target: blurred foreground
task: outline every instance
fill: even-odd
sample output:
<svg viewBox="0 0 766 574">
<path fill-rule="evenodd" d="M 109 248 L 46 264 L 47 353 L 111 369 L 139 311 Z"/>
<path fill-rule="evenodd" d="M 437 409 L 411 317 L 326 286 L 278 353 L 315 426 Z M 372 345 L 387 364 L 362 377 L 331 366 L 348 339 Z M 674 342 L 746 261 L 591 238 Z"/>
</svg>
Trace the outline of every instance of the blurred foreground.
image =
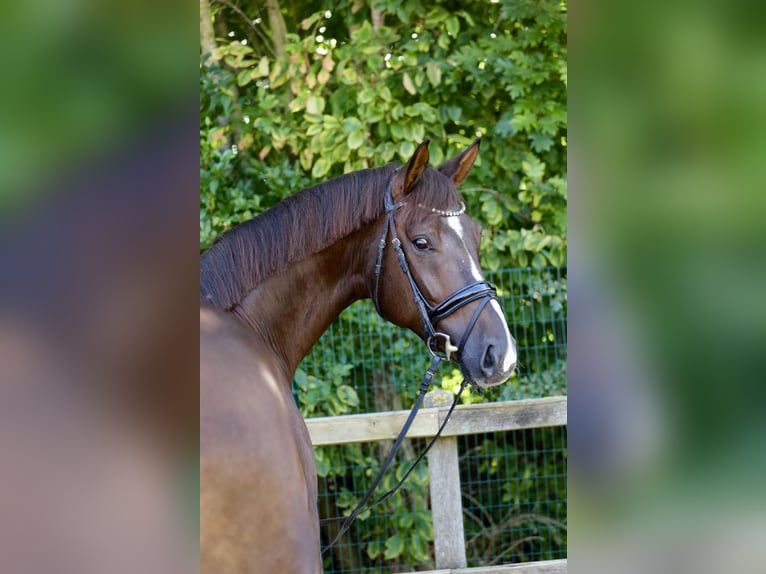
<svg viewBox="0 0 766 574">
<path fill-rule="evenodd" d="M 198 414 L 196 288 L 198 276 L 198 150 L 196 94 L 197 33 L 192 9 L 184 17 L 174 4 L 59 2 L 41 0 L 8 4 L 1 24 L 5 85 L 0 100 L 0 420 L 0 573 L 173 573 L 198 569 Z"/>
<path fill-rule="evenodd" d="M 763 383 L 766 352 L 766 53 L 762 4 L 735 2 L 626 3 L 590 2 L 570 10 L 571 81 L 569 302 L 570 566 L 573 572 L 766 572 L 766 493 L 766 387 Z"/>
<path fill-rule="evenodd" d="M 185 572 L 196 559 L 196 536 L 198 408 L 196 285 L 198 274 L 196 214 L 197 193 L 194 124 L 188 122 L 151 130 L 97 168 L 69 177 L 66 187 L 4 225 L 0 245 L 0 381 L 0 485 L 0 572 Z"/>
</svg>

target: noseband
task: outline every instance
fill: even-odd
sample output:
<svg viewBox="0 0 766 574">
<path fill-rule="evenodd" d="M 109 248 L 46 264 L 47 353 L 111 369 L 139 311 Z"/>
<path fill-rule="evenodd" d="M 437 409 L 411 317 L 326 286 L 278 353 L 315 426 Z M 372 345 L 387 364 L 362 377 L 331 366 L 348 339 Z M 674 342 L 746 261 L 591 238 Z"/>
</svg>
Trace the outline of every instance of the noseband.
<svg viewBox="0 0 766 574">
<path fill-rule="evenodd" d="M 396 170 L 389 180 L 384 197 L 386 220 L 378 246 L 375 270 L 375 285 L 373 299 L 377 312 L 382 315 L 379 301 L 380 281 L 384 252 L 389 234 L 399 264 L 409 283 L 414 296 L 414 300 L 424 324 L 427 348 L 436 357 L 438 352 L 434 345 L 438 345 L 439 338 L 443 340 L 445 360 L 451 360 L 452 354 L 461 352 L 484 307 L 493 299 L 497 298 L 496 288 L 488 281 L 477 281 L 459 289 L 437 305 L 433 306 L 427 301 L 412 274 L 397 233 L 394 217 L 397 210 L 405 203 L 404 201 L 394 202 L 392 191 L 393 180 L 398 170 Z M 458 346 L 453 345 L 449 335 L 436 329 L 436 324 L 463 307 L 476 300 L 482 300 L 470 320 Z M 464 203 L 460 211 L 444 211 L 432 208 L 433 212 L 443 217 L 460 216 L 465 210 Z"/>
</svg>

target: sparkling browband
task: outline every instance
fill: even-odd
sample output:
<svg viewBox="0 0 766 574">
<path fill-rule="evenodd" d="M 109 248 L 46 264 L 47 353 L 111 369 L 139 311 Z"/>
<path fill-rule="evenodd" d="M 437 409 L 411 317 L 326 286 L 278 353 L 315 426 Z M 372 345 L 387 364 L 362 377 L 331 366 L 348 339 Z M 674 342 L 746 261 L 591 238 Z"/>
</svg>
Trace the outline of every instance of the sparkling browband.
<svg viewBox="0 0 766 574">
<path fill-rule="evenodd" d="M 465 211 L 466 207 L 464 202 L 461 202 L 461 206 L 459 210 L 454 211 L 442 210 L 435 208 L 426 206 L 422 204 L 418 203 L 417 205 L 422 208 L 427 209 L 436 214 L 443 217 L 450 217 L 462 215 Z"/>
</svg>

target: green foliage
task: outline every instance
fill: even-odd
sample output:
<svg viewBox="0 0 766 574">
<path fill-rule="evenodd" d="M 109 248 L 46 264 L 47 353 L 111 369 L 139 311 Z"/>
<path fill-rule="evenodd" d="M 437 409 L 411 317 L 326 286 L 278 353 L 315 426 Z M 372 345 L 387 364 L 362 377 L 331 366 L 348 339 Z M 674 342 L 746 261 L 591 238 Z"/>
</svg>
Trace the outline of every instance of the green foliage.
<svg viewBox="0 0 766 574">
<path fill-rule="evenodd" d="M 218 39 L 222 64 L 200 67 L 200 249 L 204 249 L 224 230 L 257 214 L 300 189 L 345 172 L 408 159 L 419 142 L 429 137 L 432 165 L 456 155 L 481 134 L 482 144 L 478 161 L 461 189 L 470 214 L 483 225 L 482 264 L 498 287 L 520 353 L 520 374 L 498 390 L 464 392 L 463 403 L 566 394 L 565 348 L 566 274 L 557 270 L 566 264 L 566 2 L 560 0 L 477 2 L 378 0 L 284 3 L 282 9 L 288 32 L 284 58 L 275 58 L 261 2 L 236 2 L 249 21 L 222 4 L 212 4 L 218 30 L 231 31 Z M 412 333 L 391 327 L 365 301 L 347 309 L 295 376 L 295 398 L 304 416 L 325 416 L 408 408 L 427 363 L 421 341 Z M 355 557 L 341 549 L 326 560 L 325 570 L 396 571 L 431 564 L 433 534 L 427 499 L 427 468 L 418 468 L 395 497 L 360 518 L 361 527 L 346 534 L 350 542 L 362 545 L 363 553 Z M 330 517 L 351 511 L 369 483 L 390 445 L 354 445 L 316 448 L 321 498 L 328 501 Z M 537 462 L 529 458 L 527 483 L 499 481 L 489 494 L 469 493 L 485 508 L 489 495 L 518 511 L 517 500 L 530 504 L 535 473 L 566 474 L 560 455 Z M 407 468 L 423 444 L 417 443 L 405 448 L 377 493 L 385 492 Z M 561 525 L 554 525 L 550 507 L 522 511 L 541 529 L 549 525 L 561 540 Z M 485 460 L 501 461 L 509 453 L 490 439 L 474 447 Z M 443 367 L 436 384 L 452 392 L 459 383 L 459 374 Z M 545 493 L 555 500 L 566 501 L 566 484 Z M 370 7 L 384 12 L 383 26 L 373 27 Z M 498 525 L 509 519 L 499 510 L 488 510 Z M 482 535 L 474 538 L 489 549 L 494 542 Z M 531 268 L 506 275 L 498 269 Z M 538 557 L 560 557 L 553 550 Z"/>
<path fill-rule="evenodd" d="M 359 398 L 355 389 L 344 383 L 354 365 L 340 364 L 333 364 L 323 371 L 323 381 L 312 375 L 308 375 L 304 370 L 299 368 L 295 375 L 294 380 L 295 397 L 304 417 L 317 416 L 336 416 L 350 413 L 354 409 L 359 406 Z"/>
<path fill-rule="evenodd" d="M 437 164 L 465 148 L 479 134 L 484 138 L 478 162 L 463 188 L 471 214 L 485 224 L 484 265 L 489 268 L 564 265 L 566 242 L 566 4 L 559 1 L 468 3 L 456 12 L 448 2 L 431 3 L 427 10 L 419 2 L 377 1 L 373 7 L 386 13 L 385 25 L 374 29 L 367 9 L 354 2 L 336 2 L 330 11 L 318 5 L 315 12 L 299 14 L 284 10 L 289 30 L 284 59 L 276 59 L 257 43 L 242 44 L 240 35 L 220 46 L 225 66 L 201 73 L 202 157 L 201 247 L 205 247 L 219 233 L 311 183 L 354 170 L 407 159 L 419 142 L 430 137 L 432 162 Z"/>
</svg>

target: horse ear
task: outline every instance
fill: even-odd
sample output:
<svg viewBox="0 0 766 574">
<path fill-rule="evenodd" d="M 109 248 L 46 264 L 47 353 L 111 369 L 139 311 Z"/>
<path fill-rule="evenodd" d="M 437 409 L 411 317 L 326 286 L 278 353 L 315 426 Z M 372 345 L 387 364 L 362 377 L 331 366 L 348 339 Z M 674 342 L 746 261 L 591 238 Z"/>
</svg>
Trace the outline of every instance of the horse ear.
<svg viewBox="0 0 766 574">
<path fill-rule="evenodd" d="M 398 201 L 412 190 L 415 183 L 428 166 L 429 160 L 429 155 L 428 146 L 431 141 L 427 139 L 417 146 L 412 156 L 404 167 L 399 170 L 394 179 L 392 188 L 392 192 L 394 201 Z"/>
<path fill-rule="evenodd" d="M 464 181 L 471 169 L 477 157 L 481 140 L 481 138 L 477 138 L 468 148 L 458 155 L 448 160 L 437 169 L 439 171 L 453 180 L 455 186 L 459 186 Z"/>
</svg>

